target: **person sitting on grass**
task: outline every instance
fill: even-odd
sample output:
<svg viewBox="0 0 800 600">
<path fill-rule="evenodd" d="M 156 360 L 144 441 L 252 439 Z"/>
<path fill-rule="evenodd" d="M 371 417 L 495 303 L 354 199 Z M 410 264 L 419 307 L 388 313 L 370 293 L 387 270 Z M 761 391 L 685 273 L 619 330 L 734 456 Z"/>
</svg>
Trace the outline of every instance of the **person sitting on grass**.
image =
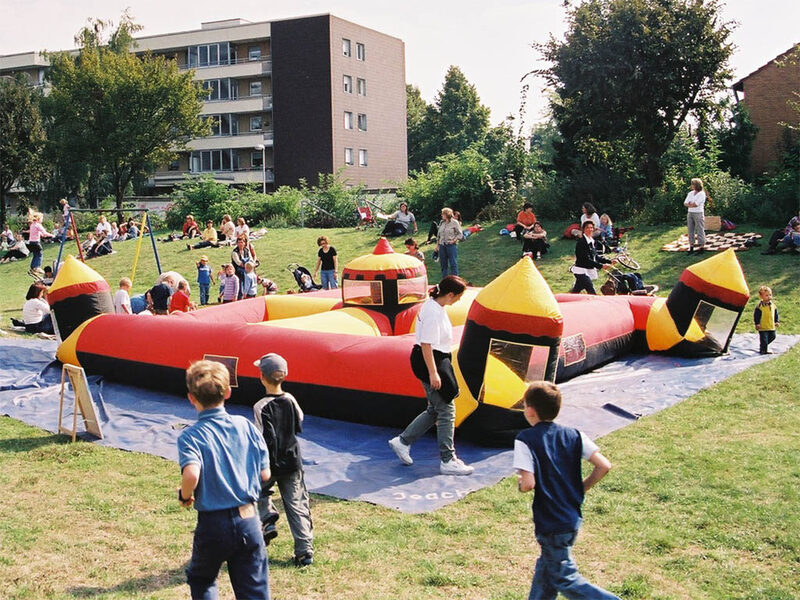
<svg viewBox="0 0 800 600">
<path fill-rule="evenodd" d="M 777 246 L 784 241 L 787 235 L 791 235 L 792 233 L 800 222 L 800 211 L 798 214 L 792 217 L 785 228 L 775 230 L 772 234 L 768 244 L 768 247 L 762 254 L 766 255 L 775 254 L 777 250 Z"/>
<path fill-rule="evenodd" d="M 600 453 L 597 445 L 579 430 L 553 423 L 561 408 L 561 392 L 555 384 L 541 380 L 530 385 L 523 396 L 524 415 L 531 427 L 520 432 L 515 439 L 513 466 L 519 474 L 518 488 L 520 492 L 533 491 L 533 519 L 536 539 L 542 552 L 536 563 L 529 598 L 555 599 L 559 591 L 566 597 L 598 600 L 619 598 L 605 590 L 593 585 L 582 577 L 571 554 L 582 520 L 581 506 L 586 492 L 602 479 L 611 470 L 611 463 Z M 582 480 L 581 458 L 592 464 L 594 470 Z"/>
<path fill-rule="evenodd" d="M 29 254 L 29 251 L 22 234 L 18 233 L 15 237 L 15 241 L 9 248 L 0 261 L 0 263 L 7 263 L 26 258 Z"/>
<path fill-rule="evenodd" d="M 417 233 L 417 225 L 414 214 L 408 210 L 407 202 L 401 202 L 397 211 L 389 215 L 378 214 L 379 217 L 389 220 L 381 233 L 382 236 L 393 237 L 401 236 L 407 233 L 413 225 L 413 233 Z"/>
<path fill-rule="evenodd" d="M 23 306 L 23 320 L 26 332 L 35 334 L 42 333 L 50 335 L 54 335 L 54 330 L 49 303 L 45 299 L 47 288 L 42 282 L 35 282 L 30 286 L 26 296 L 26 301 Z"/>
<path fill-rule="evenodd" d="M 181 478 L 178 499 L 181 506 L 188 508 L 194 505 L 197 515 L 191 558 L 186 572 L 191 598 L 217 598 L 217 576 L 222 564 L 226 562 L 235 598 L 270 599 L 268 561 L 255 503 L 260 495 L 262 484 L 270 479 L 269 458 L 263 438 L 253 424 L 246 417 L 229 415 L 224 407 L 231 392 L 229 371 L 222 363 L 204 360 L 193 363 L 186 372 L 187 397 L 198 414 L 197 422 L 182 432 L 177 441 Z"/>
<path fill-rule="evenodd" d="M 536 259 L 540 259 L 547 251 L 550 245 L 547 241 L 547 233 L 543 228 L 541 222 L 537 221 L 533 226 L 531 230 L 527 232 L 523 235 L 523 256 L 528 255 Z"/>
<path fill-rule="evenodd" d="M 518 214 L 514 228 L 514 232 L 518 240 L 522 241 L 525 235 L 533 230 L 533 226 L 537 220 L 535 215 L 533 212 L 533 205 L 529 203 L 525 203 L 522 209 Z"/>
<path fill-rule="evenodd" d="M 87 232 L 85 241 L 81 243 L 81 247 L 88 259 L 94 254 L 90 254 L 96 244 L 95 234 L 92 232 Z"/>
<path fill-rule="evenodd" d="M 424 256 L 423 252 L 419 250 L 419 247 L 417 243 L 414 239 L 410 237 L 405 240 L 404 244 L 406 248 L 406 254 L 417 258 L 424 263 Z"/>
<path fill-rule="evenodd" d="M 209 247 L 219 247 L 217 232 L 211 219 L 206 222 L 206 227 L 201 234 L 201 241 L 192 246 L 189 242 L 186 246 L 187 250 L 198 249 Z"/>
</svg>

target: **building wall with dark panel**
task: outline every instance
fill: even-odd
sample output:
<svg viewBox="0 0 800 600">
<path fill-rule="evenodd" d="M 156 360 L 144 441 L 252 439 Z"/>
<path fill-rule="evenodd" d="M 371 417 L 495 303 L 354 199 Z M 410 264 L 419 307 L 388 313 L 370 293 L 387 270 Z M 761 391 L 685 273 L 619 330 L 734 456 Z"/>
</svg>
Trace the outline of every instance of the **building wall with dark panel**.
<svg viewBox="0 0 800 600">
<path fill-rule="evenodd" d="M 333 164 L 335 172 L 343 168 L 343 177 L 351 184 L 362 184 L 371 189 L 394 187 L 408 177 L 404 41 L 399 39 L 332 16 L 330 37 L 333 140 Z M 352 130 L 344 129 L 344 111 L 352 112 L 355 123 Z M 367 118 L 367 131 L 358 131 L 357 114 L 365 114 Z M 354 165 L 345 164 L 345 148 L 354 148 Z M 344 74 L 352 77 L 353 91 L 349 93 L 344 91 Z M 367 150 L 367 167 L 359 166 L 359 149 Z M 342 39 L 351 40 L 351 56 L 344 56 Z M 366 83 L 366 95 L 358 94 L 357 81 L 361 77 Z M 356 44 L 363 44 L 365 51 L 364 60 L 358 60 Z"/>
<path fill-rule="evenodd" d="M 330 15 L 272 22 L 271 27 L 273 112 L 275 177 L 275 185 L 297 185 L 299 179 L 305 177 L 312 184 L 316 184 L 316 174 L 322 172 L 329 173 L 333 171 L 333 152 L 331 116 Z"/>
</svg>

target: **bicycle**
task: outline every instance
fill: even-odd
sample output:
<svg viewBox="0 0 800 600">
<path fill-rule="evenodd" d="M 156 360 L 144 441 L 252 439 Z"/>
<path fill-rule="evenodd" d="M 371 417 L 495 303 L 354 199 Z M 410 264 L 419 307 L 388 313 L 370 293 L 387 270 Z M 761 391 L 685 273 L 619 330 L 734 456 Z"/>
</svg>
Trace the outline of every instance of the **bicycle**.
<svg viewBox="0 0 800 600">
<path fill-rule="evenodd" d="M 629 253 L 627 249 L 627 244 L 620 244 L 615 247 L 607 247 L 607 251 L 611 251 L 616 254 L 615 259 L 617 262 L 627 268 L 635 271 L 641 269 L 640 265 Z"/>
</svg>

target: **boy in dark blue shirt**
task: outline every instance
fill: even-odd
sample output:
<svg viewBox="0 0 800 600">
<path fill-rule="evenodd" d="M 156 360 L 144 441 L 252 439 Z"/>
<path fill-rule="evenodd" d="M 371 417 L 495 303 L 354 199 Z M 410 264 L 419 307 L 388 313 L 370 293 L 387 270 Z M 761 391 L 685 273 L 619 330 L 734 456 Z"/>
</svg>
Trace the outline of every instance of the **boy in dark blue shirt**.
<svg viewBox="0 0 800 600">
<path fill-rule="evenodd" d="M 178 497 L 180 504 L 187 508 L 194 505 L 198 512 L 191 561 L 186 571 L 192 599 L 212 600 L 217 598 L 217 576 L 223 562 L 227 562 L 230 579 L 236 597 L 257 600 L 269 600 L 268 565 L 261 525 L 256 506 L 261 490 L 261 483 L 270 479 L 269 460 L 263 438 L 253 424 L 244 417 L 228 415 L 223 403 L 231 394 L 229 371 L 220 362 L 198 361 L 187 370 L 186 379 L 189 400 L 198 412 L 198 421 L 182 433 L 178 440 L 179 462 L 182 474 Z"/>
<path fill-rule="evenodd" d="M 523 493 L 534 489 L 533 516 L 536 538 L 541 548 L 541 555 L 537 561 L 528 600 L 555 600 L 559 592 L 571 599 L 589 599 L 594 600 L 619 599 L 612 594 L 591 584 L 581 576 L 571 555 L 571 548 L 575 542 L 582 519 L 581 506 L 586 492 L 608 473 L 611 463 L 600 453 L 596 444 L 578 430 L 561 426 L 553 422 L 560 410 L 561 394 L 556 385 L 544 381 L 531 384 L 524 394 L 524 415 L 532 427 L 520 432 L 515 440 L 514 467 L 519 472 L 519 490 Z M 582 479 L 580 459 L 587 459 L 595 468 L 586 479 Z"/>
</svg>

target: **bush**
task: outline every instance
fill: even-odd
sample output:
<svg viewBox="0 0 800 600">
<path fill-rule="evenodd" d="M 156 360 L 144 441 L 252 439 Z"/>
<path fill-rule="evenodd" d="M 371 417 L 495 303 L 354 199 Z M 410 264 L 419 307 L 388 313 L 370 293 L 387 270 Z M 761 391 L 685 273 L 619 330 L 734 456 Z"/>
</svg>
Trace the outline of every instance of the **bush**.
<svg viewBox="0 0 800 600">
<path fill-rule="evenodd" d="M 301 180 L 301 192 L 309 204 L 300 207 L 303 222 L 306 227 L 316 227 L 353 226 L 357 223 L 356 211 L 357 201 L 364 193 L 364 186 L 348 187 L 341 178 L 341 172 L 333 174 L 326 174 L 320 173 L 318 177 L 318 185 L 309 188 L 305 180 Z"/>
</svg>

